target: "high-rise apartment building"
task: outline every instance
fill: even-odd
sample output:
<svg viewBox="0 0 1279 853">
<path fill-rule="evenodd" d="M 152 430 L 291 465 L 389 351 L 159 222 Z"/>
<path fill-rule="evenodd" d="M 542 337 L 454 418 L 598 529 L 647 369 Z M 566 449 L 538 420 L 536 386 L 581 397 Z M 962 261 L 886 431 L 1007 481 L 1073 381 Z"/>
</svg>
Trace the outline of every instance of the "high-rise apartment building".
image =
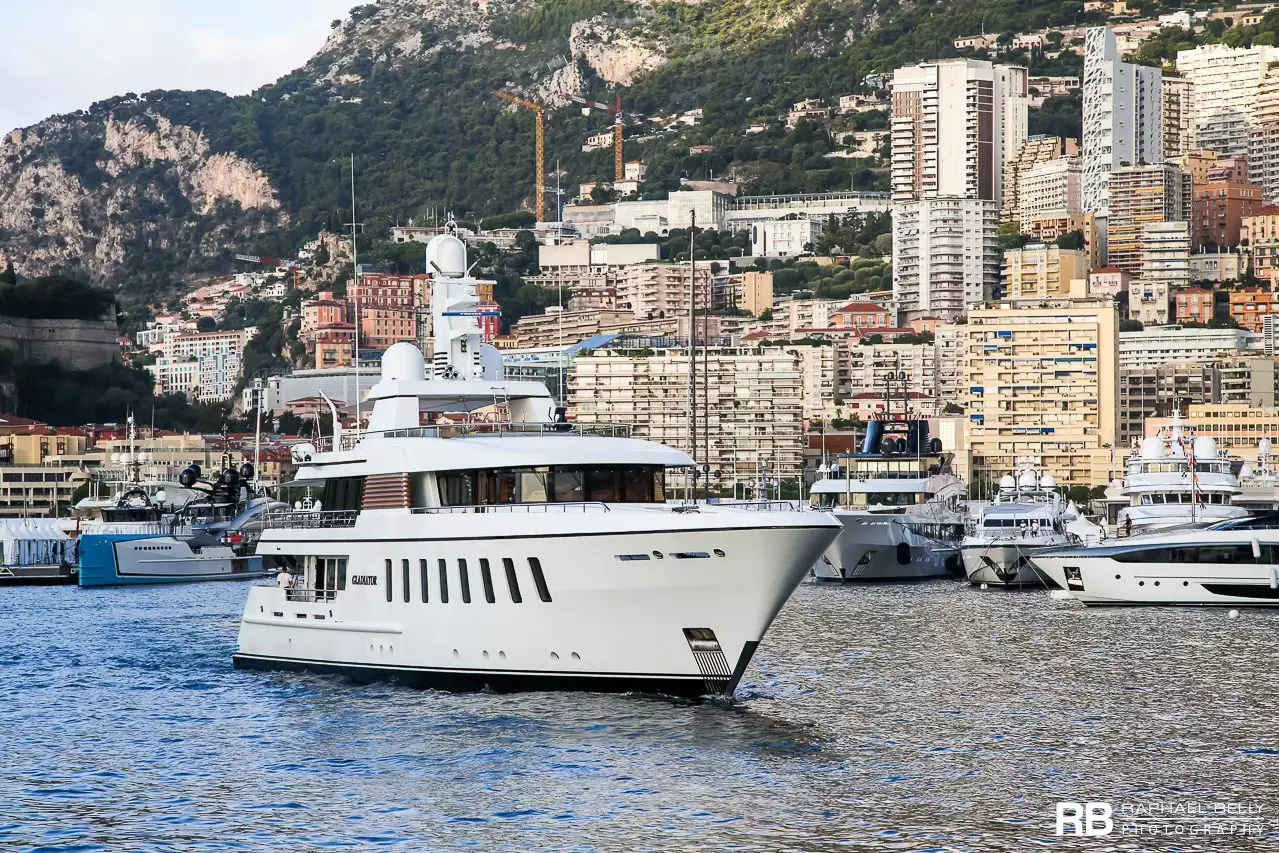
<svg viewBox="0 0 1279 853">
<path fill-rule="evenodd" d="M 997 208 L 1003 196 L 1004 162 L 1015 157 L 1027 135 L 1028 99 L 1027 69 L 1021 67 L 997 65 L 981 60 L 948 59 L 897 68 L 892 84 L 891 171 L 892 201 L 899 203 L 951 196 L 994 201 Z"/>
<path fill-rule="evenodd" d="M 949 197 L 907 203 L 896 206 L 893 217 L 893 288 L 900 321 L 905 322 L 926 317 L 938 317 L 949 321 L 961 315 L 968 304 L 982 302 L 990 298 L 999 282 L 998 208 L 994 201 Z"/>
<path fill-rule="evenodd" d="M 1134 368 L 1121 368 L 1119 374 L 1119 445 L 1127 447 L 1133 440 L 1143 438 L 1146 418 L 1170 415 L 1173 406 L 1183 406 L 1189 403 L 1210 403 L 1216 401 L 1215 369 L 1200 362 L 1176 361 L 1150 367 Z"/>
<path fill-rule="evenodd" d="M 1245 218 L 1253 215 L 1264 206 L 1261 187 L 1257 184 L 1238 182 L 1221 182 L 1201 184 L 1194 182 L 1192 194 L 1192 249 L 1206 248 L 1211 249 L 1239 246 L 1242 224 Z"/>
<path fill-rule="evenodd" d="M 1078 140 L 1045 135 L 1036 135 L 1026 139 L 1016 154 L 1006 160 L 1003 181 L 1004 190 L 1001 205 L 1001 222 L 1015 222 L 1025 219 L 1025 205 L 1027 198 L 1022 191 L 1022 183 L 1027 173 L 1041 164 L 1053 162 L 1065 157 L 1075 157 L 1077 164 Z"/>
<path fill-rule="evenodd" d="M 1087 297 L 1086 286 L 1070 298 L 992 304 L 970 311 L 965 329 L 965 354 L 970 446 L 974 476 L 995 480 L 1027 463 L 1052 473 L 1063 485 L 1101 485 L 1108 482 L 1109 450 L 1116 440 L 1118 400 L 1116 364 L 1118 317 L 1113 299 Z"/>
<path fill-rule="evenodd" d="M 710 465 L 712 476 L 725 487 L 758 480 L 760 459 L 768 459 L 768 477 L 795 478 L 801 474 L 803 449 L 804 373 L 800 355 L 785 348 L 742 349 L 713 347 L 699 355 L 698 374 L 700 381 L 704 362 L 709 386 L 699 390 L 696 448 L 689 448 L 688 368 L 685 350 L 668 349 L 645 353 L 599 350 L 573 361 L 568 379 L 570 407 L 578 423 L 609 423 L 631 425 L 635 437 L 653 440 L 691 452 L 699 461 Z M 709 440 L 709 459 L 703 449 Z"/>
<path fill-rule="evenodd" d="M 1184 77 L 1164 76 L 1162 80 L 1161 107 L 1161 118 L 1163 131 L 1162 144 L 1162 154 L 1165 159 L 1171 159 L 1187 153 L 1195 148 L 1193 105 L 1193 86 L 1190 80 Z"/>
<path fill-rule="evenodd" d="M 1066 156 L 1038 163 L 1019 173 L 1017 185 L 1017 201 L 1021 233 L 1028 234 L 1036 223 L 1046 220 L 1057 220 L 1082 214 L 1082 191 L 1083 177 L 1081 160 L 1076 156 Z"/>
<path fill-rule="evenodd" d="M 1268 69 L 1259 84 L 1255 103 L 1249 153 L 1249 180 L 1261 185 L 1265 202 L 1279 205 L 1279 69 Z"/>
<path fill-rule="evenodd" d="M 1129 318 L 1137 320 L 1146 325 L 1166 325 L 1170 320 L 1172 295 L 1177 289 L 1190 286 L 1190 237 L 1188 223 L 1183 221 L 1165 222 L 1146 222 L 1141 229 L 1141 268 L 1139 276 L 1129 285 Z"/>
<path fill-rule="evenodd" d="M 1159 69 L 1123 63 L 1113 31 L 1103 27 L 1088 30 L 1085 41 L 1083 96 L 1083 128 L 1084 210 L 1106 216 L 1109 202 L 1108 185 L 1111 171 L 1126 164 L 1159 163 L 1162 159 L 1162 77 Z"/>
<path fill-rule="evenodd" d="M 1265 205 L 1250 216 L 1244 217 L 1240 234 L 1241 242 L 1246 245 L 1251 259 L 1251 271 L 1254 276 L 1265 281 L 1273 281 L 1275 270 L 1279 268 L 1279 206 Z"/>
<path fill-rule="evenodd" d="M 1004 252 L 1001 276 L 1000 298 L 1011 300 L 1038 298 L 1056 298 L 1069 294 L 1071 281 L 1077 279 L 1086 279 L 1088 272 L 1088 256 L 1081 250 L 1062 249 L 1054 245 L 1033 244 Z"/>
<path fill-rule="evenodd" d="M 1190 176 L 1173 164 L 1118 167 L 1109 176 L 1109 216 L 1107 222 L 1107 247 L 1109 264 L 1136 275 L 1141 274 L 1142 256 L 1142 228 L 1150 222 L 1189 221 L 1191 212 L 1192 190 Z"/>
<path fill-rule="evenodd" d="M 157 389 L 160 393 L 185 393 L 190 399 L 205 402 L 218 402 L 230 399 L 234 393 L 242 371 L 244 348 L 259 330 L 251 327 L 244 329 L 175 335 L 163 342 L 161 355 L 150 369 L 156 379 Z"/>
<path fill-rule="evenodd" d="M 1267 45 L 1256 45 L 1246 48 L 1217 44 L 1211 44 L 1177 52 L 1177 69 L 1193 86 L 1193 110 L 1196 147 L 1215 151 L 1224 155 L 1248 154 L 1252 125 L 1260 84 L 1271 62 L 1279 61 L 1279 48 Z"/>
</svg>

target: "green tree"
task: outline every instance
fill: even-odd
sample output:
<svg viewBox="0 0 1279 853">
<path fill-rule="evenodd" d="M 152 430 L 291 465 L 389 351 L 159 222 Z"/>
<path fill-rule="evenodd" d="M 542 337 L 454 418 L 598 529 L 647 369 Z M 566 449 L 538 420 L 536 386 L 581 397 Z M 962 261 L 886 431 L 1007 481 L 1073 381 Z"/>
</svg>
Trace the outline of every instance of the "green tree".
<svg viewBox="0 0 1279 853">
<path fill-rule="evenodd" d="M 0 284 L 17 285 L 17 277 L 12 260 L 7 260 L 4 271 L 0 275 Z"/>
</svg>

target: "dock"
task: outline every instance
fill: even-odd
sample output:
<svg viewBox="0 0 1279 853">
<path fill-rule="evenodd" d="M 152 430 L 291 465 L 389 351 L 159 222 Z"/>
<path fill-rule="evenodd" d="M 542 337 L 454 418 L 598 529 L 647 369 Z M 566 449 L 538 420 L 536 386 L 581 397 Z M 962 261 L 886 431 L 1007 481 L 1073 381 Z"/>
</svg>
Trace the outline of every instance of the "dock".
<svg viewBox="0 0 1279 853">
<path fill-rule="evenodd" d="M 8 565 L 0 565 L 0 586 L 23 585 L 50 585 L 73 584 L 78 583 L 78 567 L 72 564 Z"/>
</svg>

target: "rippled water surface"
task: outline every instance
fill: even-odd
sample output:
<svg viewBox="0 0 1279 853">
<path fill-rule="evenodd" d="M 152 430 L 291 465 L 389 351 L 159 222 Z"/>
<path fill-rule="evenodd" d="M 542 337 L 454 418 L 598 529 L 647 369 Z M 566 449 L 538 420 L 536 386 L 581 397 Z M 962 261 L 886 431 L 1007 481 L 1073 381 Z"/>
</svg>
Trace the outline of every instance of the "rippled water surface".
<svg viewBox="0 0 1279 853">
<path fill-rule="evenodd" d="M 642 850 L 910 850 L 1018 851 L 1050 847 L 1084 850 L 1277 850 L 1279 830 L 1262 839 L 1053 839 L 1056 801 L 1250 803 L 1279 827 L 1279 613 L 1146 609 L 1091 610 L 1038 593 L 981 592 L 948 581 L 898 587 L 801 586 L 764 642 L 733 703 L 688 703 L 647 696 L 582 694 L 454 695 L 388 686 L 358 687 L 332 677 L 237 672 L 230 666 L 244 584 L 114 589 L 0 588 L 0 850 Z"/>
</svg>

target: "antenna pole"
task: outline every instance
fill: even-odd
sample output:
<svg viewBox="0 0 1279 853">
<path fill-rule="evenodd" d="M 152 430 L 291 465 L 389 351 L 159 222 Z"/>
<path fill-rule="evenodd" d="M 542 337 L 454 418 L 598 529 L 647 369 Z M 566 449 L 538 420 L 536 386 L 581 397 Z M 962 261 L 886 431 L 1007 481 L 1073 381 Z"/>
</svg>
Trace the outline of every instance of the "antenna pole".
<svg viewBox="0 0 1279 853">
<path fill-rule="evenodd" d="M 354 320 L 353 353 L 355 368 L 356 426 L 357 433 L 361 427 L 362 421 L 361 405 L 360 334 L 359 287 L 359 270 L 356 234 L 357 229 L 354 169 L 354 157 L 353 152 L 350 156 L 350 184 L 352 215 L 351 227 L 352 241 L 354 308 Z"/>
<path fill-rule="evenodd" d="M 688 368 L 689 452 L 696 463 L 697 447 L 696 333 L 696 319 L 695 304 L 696 300 L 695 271 L 692 248 L 692 234 L 696 226 L 696 211 L 690 210 L 690 271 L 689 306 L 688 317 L 689 321 L 687 363 Z M 694 500 L 695 496 L 698 470 L 695 464 L 692 479 Z"/>
</svg>

